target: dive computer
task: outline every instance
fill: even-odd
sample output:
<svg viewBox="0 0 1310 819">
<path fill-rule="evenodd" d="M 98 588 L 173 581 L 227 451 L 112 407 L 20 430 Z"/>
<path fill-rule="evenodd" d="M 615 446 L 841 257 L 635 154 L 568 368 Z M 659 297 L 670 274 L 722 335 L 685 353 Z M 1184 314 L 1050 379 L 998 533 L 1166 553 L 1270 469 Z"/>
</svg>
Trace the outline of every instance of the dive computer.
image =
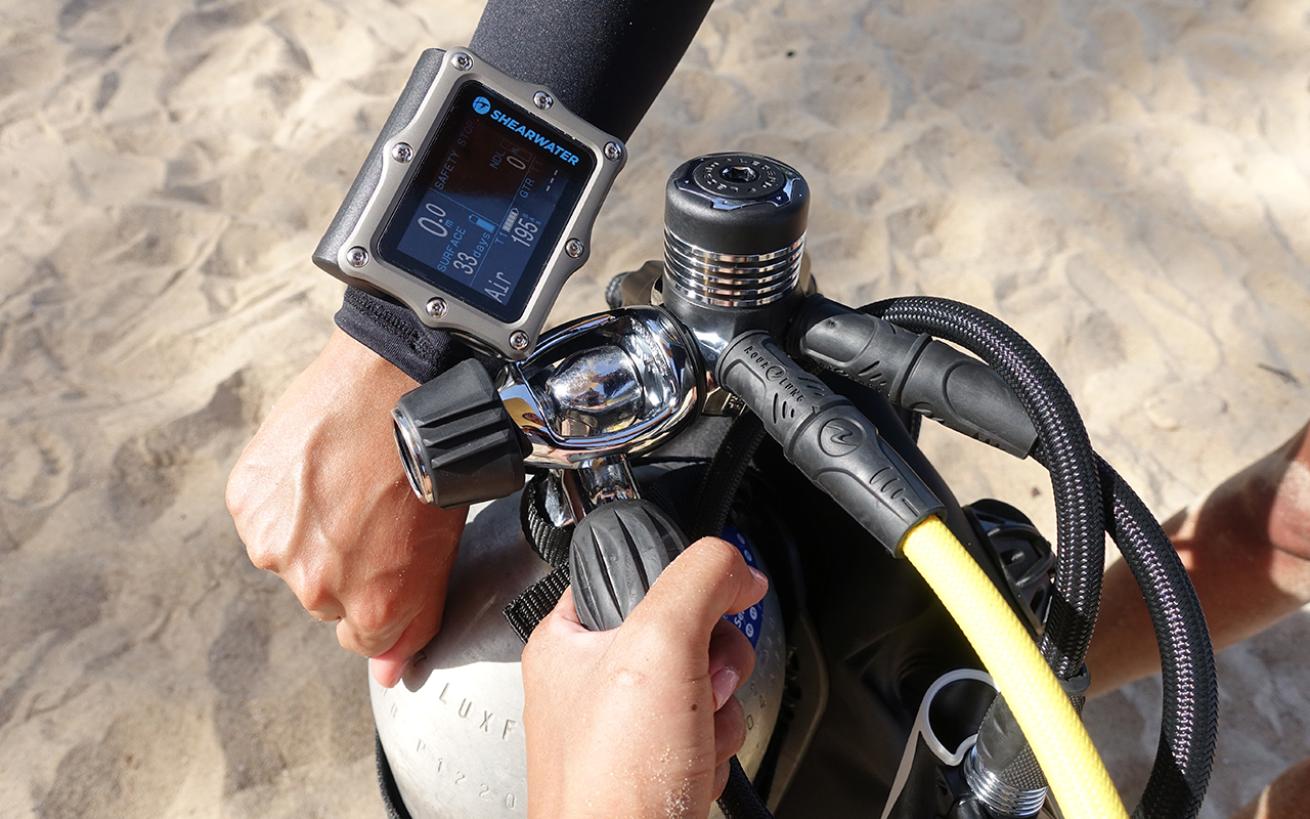
<svg viewBox="0 0 1310 819">
<path fill-rule="evenodd" d="M 509 359 L 521 359 L 530 351 L 564 283 L 588 258 L 592 223 L 627 155 L 623 143 L 569 112 L 549 89 L 506 76 L 467 48 L 425 51 L 313 258 L 318 266 L 351 285 L 395 299 L 411 308 L 426 326 L 448 330 Z"/>
</svg>

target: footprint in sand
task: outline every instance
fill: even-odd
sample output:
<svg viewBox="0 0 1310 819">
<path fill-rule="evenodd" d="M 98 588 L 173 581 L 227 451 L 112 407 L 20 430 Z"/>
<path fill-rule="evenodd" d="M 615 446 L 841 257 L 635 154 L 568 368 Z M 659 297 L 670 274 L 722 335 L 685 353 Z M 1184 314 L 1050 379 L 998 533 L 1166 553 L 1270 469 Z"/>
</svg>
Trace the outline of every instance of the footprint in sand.
<svg viewBox="0 0 1310 819">
<path fill-rule="evenodd" d="M 204 729 L 203 706 L 197 704 L 188 709 L 163 701 L 122 714 L 112 722 L 101 740 L 81 743 L 66 753 L 60 759 L 51 788 L 36 806 L 37 815 L 45 819 L 93 816 L 163 816 L 187 779 L 187 763 L 193 756 Z"/>
<path fill-rule="evenodd" d="M 185 468 L 198 459 L 224 459 L 237 447 L 243 444 L 258 403 L 257 390 L 251 389 L 243 371 L 237 371 L 217 386 L 209 402 L 201 409 L 129 439 L 119 446 L 113 458 L 109 491 L 114 515 L 119 523 L 130 529 L 138 529 L 158 519 L 176 498 Z"/>
<path fill-rule="evenodd" d="M 7 429 L 0 437 L 0 499 L 25 509 L 42 509 L 50 507 L 67 493 L 75 463 L 75 454 L 71 446 L 63 439 L 40 427 Z"/>
</svg>

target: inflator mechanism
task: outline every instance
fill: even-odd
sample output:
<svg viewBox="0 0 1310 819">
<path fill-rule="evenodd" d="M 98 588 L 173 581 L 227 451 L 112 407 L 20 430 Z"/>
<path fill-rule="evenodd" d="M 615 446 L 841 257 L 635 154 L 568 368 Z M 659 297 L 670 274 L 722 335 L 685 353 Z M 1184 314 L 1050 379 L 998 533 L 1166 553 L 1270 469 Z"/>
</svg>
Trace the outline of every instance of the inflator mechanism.
<svg viewBox="0 0 1310 819">
<path fill-rule="evenodd" d="M 791 330 L 793 342 L 807 358 L 882 393 L 895 404 L 927 416 L 948 427 L 1022 458 L 1030 454 L 1039 436 L 1020 400 L 996 373 L 980 361 L 928 335 L 909 331 L 881 318 L 857 311 L 816 295 L 809 300 Z"/>
</svg>

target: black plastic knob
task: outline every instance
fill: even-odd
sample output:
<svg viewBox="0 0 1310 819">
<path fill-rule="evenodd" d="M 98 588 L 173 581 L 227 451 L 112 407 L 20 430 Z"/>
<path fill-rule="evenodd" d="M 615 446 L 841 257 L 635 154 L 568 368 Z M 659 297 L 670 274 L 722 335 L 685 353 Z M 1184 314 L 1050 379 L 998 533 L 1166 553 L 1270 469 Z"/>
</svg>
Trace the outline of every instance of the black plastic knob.
<svg viewBox="0 0 1310 819">
<path fill-rule="evenodd" d="M 523 486 L 526 443 L 505 409 L 483 365 L 470 358 L 401 397 L 393 412 L 397 443 L 409 482 L 416 495 L 427 504 L 448 508 L 497 499 L 508 495 Z"/>
<path fill-rule="evenodd" d="M 683 243 L 717 254 L 752 255 L 770 254 L 789 247 L 803 236 L 807 226 L 809 190 L 804 178 L 793 168 L 772 158 L 754 154 L 736 152 L 705 155 L 682 164 L 672 174 L 666 187 L 665 225 Z"/>
<path fill-rule="evenodd" d="M 593 631 L 617 628 L 644 596 L 656 578 L 686 546 L 687 541 L 677 526 L 659 507 L 647 500 L 610 501 L 594 510 L 578 523 L 573 534 L 570 551 L 570 572 L 576 610 L 582 624 Z"/>
</svg>

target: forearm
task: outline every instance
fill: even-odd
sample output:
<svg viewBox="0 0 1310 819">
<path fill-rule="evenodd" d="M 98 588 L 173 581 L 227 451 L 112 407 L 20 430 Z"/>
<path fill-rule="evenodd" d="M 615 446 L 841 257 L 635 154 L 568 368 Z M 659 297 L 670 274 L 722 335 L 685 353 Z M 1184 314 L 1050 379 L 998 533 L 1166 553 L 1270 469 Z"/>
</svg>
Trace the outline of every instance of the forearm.
<svg viewBox="0 0 1310 819">
<path fill-rule="evenodd" d="M 396 451 L 390 413 L 397 399 L 415 386 L 414 380 L 338 329 L 317 358 L 297 377 L 274 406 L 234 466 L 225 499 L 253 564 L 281 575 L 313 617 L 337 623 L 337 636 L 344 647 L 373 658 L 374 677 L 392 685 L 408 659 L 438 631 L 446 584 L 464 521 L 464 510 L 437 509 L 420 503 L 411 495 Z"/>
<path fill-rule="evenodd" d="M 621 139 L 628 139 L 684 54 L 710 6 L 710 0 L 666 0 L 658 4 L 640 0 L 489 0 L 470 45 L 474 51 L 512 77 L 550 87 L 563 105 L 592 124 Z M 341 329 L 419 382 L 425 382 L 470 354 L 466 347 L 447 332 L 426 327 L 403 306 L 350 287 L 336 321 Z"/>
<path fill-rule="evenodd" d="M 1304 428 L 1287 443 L 1228 480 L 1201 502 L 1165 524 L 1197 590 L 1216 648 L 1220 649 L 1252 636 L 1310 601 L 1310 482 L 1310 445 Z M 1101 615 L 1088 657 L 1093 697 L 1160 670 L 1154 634 L 1142 596 L 1125 564 L 1119 562 L 1108 571 L 1104 582 Z"/>
</svg>

